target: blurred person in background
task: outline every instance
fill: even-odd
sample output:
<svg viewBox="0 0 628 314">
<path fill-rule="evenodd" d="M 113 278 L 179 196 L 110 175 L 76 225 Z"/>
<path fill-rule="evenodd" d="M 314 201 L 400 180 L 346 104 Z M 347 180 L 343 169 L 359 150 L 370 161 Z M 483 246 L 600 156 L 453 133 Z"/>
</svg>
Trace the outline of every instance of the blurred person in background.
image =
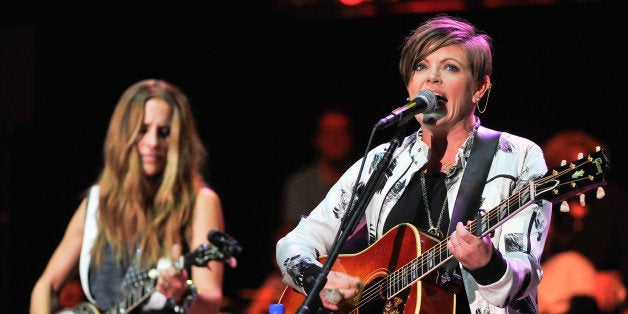
<svg viewBox="0 0 628 314">
<path fill-rule="evenodd" d="M 553 217 L 550 230 L 550 235 L 545 248 L 543 263 L 544 277 L 539 287 L 539 305 L 541 313 L 627 313 L 625 284 L 628 279 L 628 233 L 625 228 L 628 224 L 628 199 L 622 189 L 612 182 L 600 189 L 584 193 L 584 203 L 577 197 L 566 200 L 564 204 L 558 203 L 553 205 Z M 596 151 L 597 147 L 606 151 L 609 159 L 613 156 L 604 143 L 584 130 L 564 130 L 553 134 L 542 146 L 549 169 L 559 167 L 562 161 L 572 161 L 578 159 L 580 153 L 585 156 Z M 568 212 L 561 211 L 561 205 L 565 211 L 568 207 Z M 604 195 L 599 195 L 602 190 Z"/>
<path fill-rule="evenodd" d="M 327 109 L 319 115 L 316 124 L 316 129 L 310 140 L 317 156 L 311 162 L 288 175 L 283 186 L 281 217 L 283 224 L 294 224 L 298 223 L 302 215 L 306 214 L 322 200 L 330 188 L 350 165 L 354 157 L 354 138 L 353 121 L 350 114 L 336 106 Z"/>
</svg>

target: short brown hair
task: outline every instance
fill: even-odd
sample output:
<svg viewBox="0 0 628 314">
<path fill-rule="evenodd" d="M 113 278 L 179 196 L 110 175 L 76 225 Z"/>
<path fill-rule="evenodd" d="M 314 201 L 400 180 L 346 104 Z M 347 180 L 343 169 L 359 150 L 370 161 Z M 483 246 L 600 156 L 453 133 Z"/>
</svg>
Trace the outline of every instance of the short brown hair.
<svg viewBox="0 0 628 314">
<path fill-rule="evenodd" d="M 492 41 L 490 36 L 478 30 L 474 25 L 463 19 L 442 14 L 427 20 L 414 30 L 405 40 L 401 53 L 399 66 L 403 81 L 406 87 L 409 83 L 412 75 L 418 64 L 430 54 L 442 47 L 454 44 L 461 45 L 466 52 L 472 74 L 476 84 L 483 82 L 484 78 L 492 74 Z"/>
</svg>

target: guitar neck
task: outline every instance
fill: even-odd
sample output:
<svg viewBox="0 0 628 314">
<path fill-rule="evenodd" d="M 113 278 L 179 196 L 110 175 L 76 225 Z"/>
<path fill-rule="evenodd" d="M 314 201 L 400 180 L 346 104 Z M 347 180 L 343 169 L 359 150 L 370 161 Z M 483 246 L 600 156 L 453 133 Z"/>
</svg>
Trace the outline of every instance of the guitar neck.
<svg viewBox="0 0 628 314">
<path fill-rule="evenodd" d="M 214 260 L 225 262 L 229 260 L 234 260 L 233 254 L 239 254 L 242 250 L 236 240 L 214 228 L 208 235 L 208 238 L 213 235 L 217 242 L 228 241 L 228 245 L 223 245 L 219 247 L 213 244 L 205 243 L 199 246 L 193 251 L 186 253 L 173 263 L 173 267 L 179 271 L 190 266 L 194 266 L 205 267 L 209 261 Z M 133 280 L 134 284 L 129 284 L 130 288 L 124 290 L 122 300 L 104 313 L 109 314 L 120 314 L 129 313 L 142 304 L 155 292 L 159 274 L 158 269 L 152 269 L 148 271 L 138 272 L 139 279 Z M 69 313 L 82 314 L 101 314 L 94 305 L 84 302 L 71 309 L 63 309 Z M 193 283 L 188 285 L 189 291 L 193 296 L 197 293 Z M 60 314 L 67 312 L 57 312 Z"/>
<path fill-rule="evenodd" d="M 606 184 L 605 174 L 608 166 L 608 159 L 603 151 L 597 151 L 591 155 L 550 171 L 541 178 L 528 184 L 517 192 L 511 195 L 497 206 L 488 211 L 479 209 L 476 218 L 467 225 L 470 232 L 480 237 L 487 235 L 526 207 L 539 200 L 543 199 L 555 203 L 576 195 Z M 447 247 L 447 238 L 437 243 L 415 259 L 390 274 L 384 287 L 390 298 L 415 282 L 423 278 L 453 258 Z"/>
<path fill-rule="evenodd" d="M 156 291 L 157 277 L 153 278 L 150 276 L 146 276 L 145 280 L 144 280 L 142 285 L 137 286 L 133 286 L 130 290 L 125 293 L 125 295 L 121 301 L 117 303 L 114 307 L 106 311 L 106 314 L 112 314 L 129 313 L 136 308 L 145 301 Z"/>
<path fill-rule="evenodd" d="M 388 297 L 392 297 L 418 280 L 420 280 L 449 261 L 453 256 L 447 248 L 447 243 L 448 239 L 444 239 L 427 250 L 415 259 L 391 273 L 386 281 L 385 287 Z M 468 224 L 469 231 L 477 235 L 484 236 L 502 224 L 508 219 L 533 202 L 534 188 L 531 184 L 502 202 L 496 207 L 488 212 L 482 211 L 479 212 L 480 217 Z"/>
<path fill-rule="evenodd" d="M 146 275 L 142 285 L 134 286 L 117 305 L 107 311 L 106 314 L 113 314 L 128 313 L 137 307 L 149 298 L 156 290 L 156 286 L 159 275 L 159 271 L 155 269 L 151 269 Z M 226 255 L 221 249 L 214 245 L 208 244 L 203 244 L 193 251 L 187 253 L 174 262 L 174 268 L 178 271 L 193 265 L 200 266 L 205 266 L 211 260 L 223 260 Z M 190 288 L 195 289 L 192 285 Z"/>
</svg>

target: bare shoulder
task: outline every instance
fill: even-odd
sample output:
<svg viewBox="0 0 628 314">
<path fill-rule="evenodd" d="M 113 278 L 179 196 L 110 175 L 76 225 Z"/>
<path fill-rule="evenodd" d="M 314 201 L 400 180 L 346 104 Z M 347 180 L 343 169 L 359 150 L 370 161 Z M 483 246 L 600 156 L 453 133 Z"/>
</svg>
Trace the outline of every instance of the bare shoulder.
<svg viewBox="0 0 628 314">
<path fill-rule="evenodd" d="M 81 240 L 82 238 L 85 226 L 85 222 L 87 211 L 87 199 L 84 199 L 75 211 L 67 227 L 67 232 L 72 233 L 75 239 L 79 235 Z"/>
<path fill-rule="evenodd" d="M 202 207 L 216 207 L 221 208 L 221 201 L 219 195 L 212 189 L 208 187 L 204 187 L 199 190 L 197 197 L 196 204 L 195 204 L 197 208 Z"/>
<path fill-rule="evenodd" d="M 217 228 L 224 231 L 224 222 L 223 211 L 220 197 L 212 188 L 205 187 L 200 189 L 198 193 L 194 208 L 193 223 L 195 227 L 194 229 L 204 234 L 213 228 Z"/>
<path fill-rule="evenodd" d="M 215 190 L 214 190 L 210 187 L 205 186 L 205 187 L 200 188 L 198 194 L 199 197 L 205 196 L 206 197 L 214 197 L 218 198 L 219 197 Z"/>
</svg>

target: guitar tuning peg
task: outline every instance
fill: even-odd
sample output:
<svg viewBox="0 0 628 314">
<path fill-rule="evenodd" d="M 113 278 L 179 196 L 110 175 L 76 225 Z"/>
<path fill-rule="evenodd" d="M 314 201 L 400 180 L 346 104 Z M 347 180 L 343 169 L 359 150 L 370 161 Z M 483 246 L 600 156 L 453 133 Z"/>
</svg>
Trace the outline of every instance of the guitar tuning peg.
<svg viewBox="0 0 628 314">
<path fill-rule="evenodd" d="M 595 151 L 598 152 L 602 149 L 601 148 L 600 146 L 596 146 Z"/>
<path fill-rule="evenodd" d="M 597 188 L 596 193 L 596 198 L 599 199 L 603 198 L 605 196 L 605 192 L 603 188 L 601 186 Z"/>
<path fill-rule="evenodd" d="M 583 158 L 583 154 L 581 151 L 579 154 L 578 152 L 578 156 L 577 159 L 582 159 Z"/>
<path fill-rule="evenodd" d="M 569 212 L 570 210 L 567 200 L 566 202 L 565 200 L 561 202 L 560 209 L 561 212 Z"/>
<path fill-rule="evenodd" d="M 580 205 L 584 207 L 585 205 L 586 207 L 585 196 L 584 194 L 580 194 L 579 197 Z"/>
<path fill-rule="evenodd" d="M 566 165 L 567 161 L 563 159 L 563 161 L 562 159 L 560 165 L 562 166 Z"/>
</svg>

